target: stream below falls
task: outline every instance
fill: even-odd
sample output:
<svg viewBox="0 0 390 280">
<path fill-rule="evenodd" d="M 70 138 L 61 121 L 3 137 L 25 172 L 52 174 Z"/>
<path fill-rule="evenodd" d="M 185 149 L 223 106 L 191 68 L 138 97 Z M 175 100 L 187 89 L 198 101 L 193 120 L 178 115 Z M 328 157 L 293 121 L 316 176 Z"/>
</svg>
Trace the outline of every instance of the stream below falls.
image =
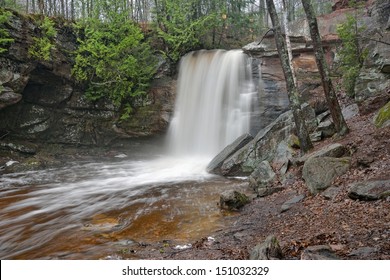
<svg viewBox="0 0 390 280">
<path fill-rule="evenodd" d="M 0 178 L 0 259 L 94 259 L 107 258 L 135 243 L 161 242 L 167 240 L 178 245 L 185 245 L 200 238 L 209 236 L 213 232 L 226 226 L 228 222 L 218 205 L 220 195 L 223 191 L 234 188 L 246 188 L 246 182 L 239 179 L 230 179 L 208 174 L 203 169 L 210 159 L 202 158 L 182 158 L 162 156 L 153 159 L 142 160 L 116 159 L 110 162 L 96 160 L 92 162 L 69 162 L 64 167 L 19 173 L 3 174 Z"/>
</svg>

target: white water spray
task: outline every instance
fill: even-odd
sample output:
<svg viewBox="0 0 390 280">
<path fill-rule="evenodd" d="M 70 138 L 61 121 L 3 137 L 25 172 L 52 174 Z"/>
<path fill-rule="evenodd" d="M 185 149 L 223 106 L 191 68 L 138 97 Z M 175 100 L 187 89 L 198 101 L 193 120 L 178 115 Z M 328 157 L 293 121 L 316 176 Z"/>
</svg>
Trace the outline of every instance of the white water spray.
<svg viewBox="0 0 390 280">
<path fill-rule="evenodd" d="M 177 95 L 174 115 L 170 126 L 168 138 L 171 153 L 177 156 L 195 156 L 212 157 L 238 137 L 249 131 L 250 125 L 251 103 L 256 92 L 251 76 L 251 62 L 241 50 L 226 51 L 215 50 L 213 51 L 199 51 L 190 53 L 183 57 L 180 64 Z"/>
</svg>

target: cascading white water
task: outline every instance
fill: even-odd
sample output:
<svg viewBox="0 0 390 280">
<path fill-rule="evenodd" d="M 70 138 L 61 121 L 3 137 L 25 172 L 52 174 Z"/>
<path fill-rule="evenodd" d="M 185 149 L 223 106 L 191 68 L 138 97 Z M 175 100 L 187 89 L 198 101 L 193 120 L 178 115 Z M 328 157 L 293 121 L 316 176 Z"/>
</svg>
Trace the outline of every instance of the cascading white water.
<svg viewBox="0 0 390 280">
<path fill-rule="evenodd" d="M 183 57 L 180 64 L 175 110 L 168 134 L 168 139 L 170 146 L 170 150 L 173 154 L 181 156 L 189 156 L 193 155 L 211 157 L 244 133 L 249 132 L 250 124 L 251 103 L 254 95 L 256 94 L 254 85 L 252 81 L 251 63 L 247 56 L 240 50 L 227 51 L 219 50 L 203 51 L 192 52 Z"/>
</svg>

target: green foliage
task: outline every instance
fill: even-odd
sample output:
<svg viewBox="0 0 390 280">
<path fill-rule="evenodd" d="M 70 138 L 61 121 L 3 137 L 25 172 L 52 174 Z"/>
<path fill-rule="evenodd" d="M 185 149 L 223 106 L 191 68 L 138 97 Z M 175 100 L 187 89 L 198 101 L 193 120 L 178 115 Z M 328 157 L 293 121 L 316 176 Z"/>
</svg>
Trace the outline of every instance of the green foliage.
<svg viewBox="0 0 390 280">
<path fill-rule="evenodd" d="M 390 102 L 389 102 L 379 110 L 374 119 L 374 124 L 375 122 L 376 127 L 382 127 L 389 123 L 390 121 Z"/>
<path fill-rule="evenodd" d="M 355 84 L 361 68 L 368 53 L 367 49 L 362 48 L 359 38 L 361 33 L 364 31 L 365 27 L 363 26 L 358 26 L 357 16 L 347 15 L 347 18 L 345 22 L 337 26 L 337 31 L 338 35 L 342 41 L 342 45 L 338 52 L 340 59 L 340 69 L 343 74 L 343 84 L 347 94 L 353 97 L 355 94 L 354 90 Z"/>
<path fill-rule="evenodd" d="M 200 39 L 207 30 L 207 26 L 216 15 L 201 16 L 195 15 L 191 1 L 163 0 L 165 1 L 161 1 L 161 6 L 157 8 L 157 33 L 159 38 L 163 40 L 164 46 L 163 54 L 173 62 L 177 62 L 183 55 L 192 50 L 200 48 L 201 44 Z"/>
<path fill-rule="evenodd" d="M 0 9 L 0 54 L 6 52 L 8 49 L 8 45 L 14 41 L 15 40 L 10 37 L 8 30 L 3 27 L 5 23 L 9 21 L 10 17 L 12 16 L 11 12 Z"/>
<path fill-rule="evenodd" d="M 57 33 L 54 26 L 54 22 L 48 17 L 44 17 L 44 18 L 39 27 L 42 36 L 33 38 L 34 42 L 29 49 L 29 55 L 33 58 L 39 60 L 43 60 L 48 61 L 51 57 L 51 51 L 54 47 L 53 40 Z"/>
<path fill-rule="evenodd" d="M 133 103 L 144 96 L 151 80 L 156 70 L 157 60 L 147 42 L 146 43 L 139 27 L 120 14 L 110 14 L 106 21 L 102 22 L 95 19 L 91 19 L 83 24 L 78 24 L 79 38 L 79 47 L 75 54 L 75 63 L 72 72 L 78 81 L 84 81 L 88 84 L 86 93 L 89 100 L 97 100 L 104 97 L 108 98 L 117 106 L 122 106 L 123 112 L 122 118 L 127 118 L 131 113 Z"/>
</svg>

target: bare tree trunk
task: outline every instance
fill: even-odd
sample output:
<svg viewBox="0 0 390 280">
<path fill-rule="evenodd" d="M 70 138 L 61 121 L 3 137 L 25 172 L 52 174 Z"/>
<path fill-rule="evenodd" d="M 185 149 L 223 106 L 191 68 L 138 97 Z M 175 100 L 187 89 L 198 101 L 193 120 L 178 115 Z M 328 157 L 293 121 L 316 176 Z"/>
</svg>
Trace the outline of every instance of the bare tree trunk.
<svg viewBox="0 0 390 280">
<path fill-rule="evenodd" d="M 60 3 L 61 8 L 60 15 L 62 15 L 65 19 L 66 17 L 65 3 L 64 1 L 66 0 L 61 0 Z"/>
<path fill-rule="evenodd" d="M 303 115 L 299 98 L 299 93 L 297 87 L 295 86 L 291 67 L 290 67 L 288 54 L 285 41 L 282 34 L 280 22 L 278 18 L 275 6 L 272 0 L 266 0 L 268 12 L 269 12 L 273 26 L 275 35 L 275 40 L 281 62 L 287 86 L 288 95 L 294 119 L 296 125 L 297 135 L 300 141 L 301 150 L 305 153 L 314 147 L 313 146 L 308 133 Z"/>
<path fill-rule="evenodd" d="M 73 22 L 75 19 L 75 11 L 74 0 L 71 0 L 70 7 L 70 15 L 71 13 L 70 17 Z"/>
<path fill-rule="evenodd" d="M 326 63 L 317 21 L 314 11 L 313 7 L 310 0 L 301 0 L 304 8 L 309 25 L 310 32 L 313 43 L 313 46 L 317 64 L 321 78 L 326 100 L 337 132 L 341 135 L 347 134 L 349 130 L 344 118 L 333 86 L 329 73 L 328 67 Z"/>
<path fill-rule="evenodd" d="M 44 4 L 44 0 L 38 0 L 38 6 L 40 14 L 43 15 L 44 13 L 44 8 L 45 8 Z"/>
<path fill-rule="evenodd" d="M 288 53 L 289 61 L 289 65 L 292 71 L 293 78 L 295 86 L 297 87 L 297 81 L 296 76 L 294 70 L 292 62 L 293 58 L 292 49 L 291 45 L 289 28 L 288 23 L 288 7 L 286 3 L 286 0 L 283 0 L 283 21 L 285 32 L 285 37 L 286 45 Z"/>
</svg>

